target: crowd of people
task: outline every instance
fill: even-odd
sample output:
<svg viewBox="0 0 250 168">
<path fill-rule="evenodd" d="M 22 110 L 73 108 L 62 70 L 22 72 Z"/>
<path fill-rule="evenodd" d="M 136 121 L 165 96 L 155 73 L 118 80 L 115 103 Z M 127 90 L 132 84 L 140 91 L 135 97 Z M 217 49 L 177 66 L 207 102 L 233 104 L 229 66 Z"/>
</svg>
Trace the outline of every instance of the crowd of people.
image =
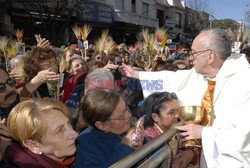
<svg viewBox="0 0 250 168">
<path fill-rule="evenodd" d="M 216 81 L 211 107 L 204 115 L 204 124 L 187 124 L 176 128 L 180 132 L 167 142 L 171 148 L 171 167 L 175 168 L 198 167 L 250 167 L 249 149 L 250 139 L 250 127 L 248 123 L 250 104 L 250 81 L 248 77 L 250 73 L 249 59 L 249 46 L 244 47 L 240 53 L 233 53 L 231 49 L 231 40 L 223 30 L 215 28 L 204 30 L 193 40 L 192 44 L 181 44 L 175 53 L 171 53 L 168 45 L 161 46 L 153 43 L 151 48 L 145 46 L 145 41 L 139 40 L 135 45 L 115 44 L 111 37 L 107 37 L 110 44 L 101 49 L 102 43 L 90 44 L 88 49 L 83 50 L 72 46 L 58 48 L 51 45 L 48 40 L 39 38 L 36 46 L 31 47 L 24 55 L 18 55 L 13 58 L 3 57 L 0 67 L 0 167 L 42 167 L 56 168 L 65 167 L 108 167 L 167 131 L 180 120 L 179 107 L 193 105 L 201 106 L 209 81 Z M 202 143 L 201 148 L 194 147 L 186 148 L 180 145 L 189 139 L 201 139 Z M 134 135 L 138 136 L 135 140 Z"/>
</svg>

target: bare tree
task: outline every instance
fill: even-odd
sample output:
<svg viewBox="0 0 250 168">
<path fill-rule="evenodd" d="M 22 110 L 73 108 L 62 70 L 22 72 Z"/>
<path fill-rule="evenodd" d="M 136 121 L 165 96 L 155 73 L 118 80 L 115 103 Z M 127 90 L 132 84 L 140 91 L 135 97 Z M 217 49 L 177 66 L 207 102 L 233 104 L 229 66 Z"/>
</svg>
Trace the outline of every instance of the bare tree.
<svg viewBox="0 0 250 168">
<path fill-rule="evenodd" d="M 191 36 L 195 37 L 202 29 L 207 28 L 210 26 L 209 23 L 209 17 L 213 16 L 211 11 L 209 8 L 209 2 L 206 0 L 187 0 L 187 4 L 188 8 L 187 9 L 188 21 L 185 26 L 185 31 L 190 33 L 191 35 Z"/>
<path fill-rule="evenodd" d="M 250 3 L 246 4 L 247 8 L 248 6 L 249 8 L 245 13 L 245 17 L 247 24 L 248 22 L 248 27 L 250 28 Z"/>
<path fill-rule="evenodd" d="M 67 27 L 68 27 L 73 15 L 77 15 L 76 14 L 77 11 L 82 9 L 82 7 L 86 5 L 89 1 L 90 0 L 12 0 L 12 3 L 17 3 L 22 4 L 25 9 L 27 13 L 29 13 L 31 18 L 35 16 L 39 18 L 37 18 L 41 23 L 41 31 L 45 36 L 47 38 L 54 44 L 57 45 L 61 45 L 63 42 L 65 31 Z"/>
<path fill-rule="evenodd" d="M 198 12 L 205 12 L 210 13 L 209 8 L 209 2 L 206 0 L 187 0 L 187 5 L 192 9 Z"/>
</svg>

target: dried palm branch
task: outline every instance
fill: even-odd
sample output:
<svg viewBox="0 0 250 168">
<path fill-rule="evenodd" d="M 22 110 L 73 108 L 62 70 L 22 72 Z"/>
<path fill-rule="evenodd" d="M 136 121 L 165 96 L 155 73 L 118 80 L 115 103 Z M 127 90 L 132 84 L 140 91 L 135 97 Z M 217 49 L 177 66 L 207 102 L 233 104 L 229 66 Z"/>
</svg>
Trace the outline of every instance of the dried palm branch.
<svg viewBox="0 0 250 168">
<path fill-rule="evenodd" d="M 244 31 L 242 35 L 242 41 L 243 43 L 247 42 L 248 38 L 248 32 L 246 31 Z"/>
<path fill-rule="evenodd" d="M 8 45 L 8 41 L 7 37 L 3 36 L 0 36 L 0 50 L 4 53 L 6 49 L 7 43 Z"/>
<path fill-rule="evenodd" d="M 168 37 L 167 30 L 163 28 L 157 28 L 155 32 L 155 35 L 156 41 L 160 43 L 160 47 L 164 47 L 167 41 Z"/>
<path fill-rule="evenodd" d="M 116 46 L 116 45 L 111 36 L 108 36 L 108 37 L 105 42 L 104 53 L 107 55 L 113 52 Z"/>
<path fill-rule="evenodd" d="M 60 88 L 61 88 L 64 75 L 63 76 L 64 70 L 65 72 L 68 67 L 68 64 L 65 58 L 63 57 L 61 57 L 59 65 L 59 71 L 60 75 L 57 85 L 57 97 L 56 95 L 57 100 L 60 100 Z"/>
<path fill-rule="evenodd" d="M 5 58 L 5 64 L 7 72 L 8 72 L 8 59 L 6 53 L 6 47 L 8 43 L 8 41 L 7 37 L 3 36 L 2 38 L 0 35 L 0 49 L 3 53 Z"/>
<path fill-rule="evenodd" d="M 6 54 L 11 58 L 13 58 L 16 54 L 17 50 L 17 46 L 16 41 L 13 40 L 9 41 L 9 42 L 6 48 Z"/>
<path fill-rule="evenodd" d="M 65 58 L 63 57 L 61 57 L 59 64 L 59 73 L 62 73 L 66 71 L 68 67 L 68 64 Z"/>
<path fill-rule="evenodd" d="M 155 35 L 154 34 L 150 34 L 148 43 L 149 43 L 150 54 L 151 53 L 154 51 L 155 38 Z"/>
<path fill-rule="evenodd" d="M 146 39 L 144 39 L 143 46 L 144 51 L 146 51 L 150 53 L 153 52 L 154 48 L 155 36 L 154 34 L 149 34 L 143 37 Z"/>
<path fill-rule="evenodd" d="M 81 28 L 76 25 L 72 28 L 72 29 L 77 39 L 77 40 L 81 40 Z"/>
<path fill-rule="evenodd" d="M 154 34 L 150 34 L 148 30 L 147 29 L 142 31 L 143 41 L 143 47 L 145 51 L 152 52 L 153 50 L 153 48 L 155 40 L 155 36 Z"/>
<path fill-rule="evenodd" d="M 144 31 L 143 29 L 141 33 L 143 38 L 144 43 L 148 44 L 148 42 L 150 34 L 148 30 L 149 29 L 144 29 Z"/>
<path fill-rule="evenodd" d="M 81 36 L 83 41 L 87 40 L 87 38 L 89 34 L 90 33 L 92 28 L 90 27 L 92 26 L 87 25 L 83 25 L 85 26 L 81 27 Z"/>
<path fill-rule="evenodd" d="M 237 41 L 241 41 L 242 32 L 236 32 L 236 39 Z"/>
<path fill-rule="evenodd" d="M 100 54 L 102 54 L 103 53 L 105 49 L 105 45 L 107 45 L 105 43 L 107 42 L 108 34 L 108 30 L 103 30 L 101 36 L 96 42 L 95 47 L 96 45 L 96 51 Z"/>
<path fill-rule="evenodd" d="M 155 37 L 155 34 L 150 34 L 148 30 L 147 29 L 142 31 L 143 41 L 143 49 L 147 58 L 147 63 L 145 65 L 144 69 L 149 70 L 152 65 L 152 61 L 155 55 L 154 54 Z"/>
<path fill-rule="evenodd" d="M 137 34 L 136 37 L 136 38 L 138 42 L 142 42 L 144 38 L 143 37 L 142 32 L 141 32 Z"/>
<path fill-rule="evenodd" d="M 241 42 L 243 43 L 247 41 L 248 35 L 247 31 L 245 31 L 241 32 L 243 31 L 238 32 L 240 31 L 234 31 L 234 32 L 236 36 L 236 41 Z"/>
<path fill-rule="evenodd" d="M 15 32 L 16 37 L 18 42 L 22 42 L 23 36 L 23 30 L 17 29 Z"/>
</svg>

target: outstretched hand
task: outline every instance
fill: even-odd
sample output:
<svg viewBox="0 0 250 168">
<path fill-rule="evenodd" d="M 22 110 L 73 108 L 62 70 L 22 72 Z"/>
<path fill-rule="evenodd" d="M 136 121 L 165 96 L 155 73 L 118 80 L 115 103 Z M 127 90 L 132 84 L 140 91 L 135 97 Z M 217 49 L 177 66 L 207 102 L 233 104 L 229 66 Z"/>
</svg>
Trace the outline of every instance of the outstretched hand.
<svg viewBox="0 0 250 168">
<path fill-rule="evenodd" d="M 48 70 L 43 70 L 38 72 L 38 74 L 31 80 L 35 80 L 36 82 L 34 83 L 38 83 L 42 84 L 48 82 L 55 82 L 59 80 L 59 78 L 60 74 L 57 74 L 50 69 L 46 69 Z"/>
<path fill-rule="evenodd" d="M 33 93 L 38 87 L 44 83 L 51 82 L 55 82 L 59 81 L 60 74 L 56 74 L 55 72 L 50 69 L 52 68 L 44 70 L 38 72 L 38 74 L 33 78 L 25 85 L 27 89 L 30 93 Z"/>
<path fill-rule="evenodd" d="M 127 77 L 139 79 L 139 72 L 133 69 L 133 67 L 129 65 L 127 65 L 123 63 L 122 66 L 119 66 L 119 70 L 121 74 Z"/>
<path fill-rule="evenodd" d="M 118 67 L 119 66 L 112 63 L 114 62 L 109 61 L 108 62 L 103 68 L 104 69 L 110 71 L 116 70 Z"/>
<path fill-rule="evenodd" d="M 46 48 L 50 46 L 50 42 L 45 38 L 41 38 L 41 37 L 40 33 L 38 36 L 36 33 L 35 37 L 37 42 L 37 47 L 44 48 Z"/>
</svg>

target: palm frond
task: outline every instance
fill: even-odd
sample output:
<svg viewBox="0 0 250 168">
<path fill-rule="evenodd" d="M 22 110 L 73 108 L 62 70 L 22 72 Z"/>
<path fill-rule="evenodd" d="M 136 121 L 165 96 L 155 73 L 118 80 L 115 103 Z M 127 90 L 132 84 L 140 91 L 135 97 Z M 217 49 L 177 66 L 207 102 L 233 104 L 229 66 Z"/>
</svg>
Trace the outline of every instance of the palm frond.
<svg viewBox="0 0 250 168">
<path fill-rule="evenodd" d="M 107 42 L 108 34 L 108 30 L 103 30 L 101 35 L 99 39 L 97 40 L 95 45 L 96 47 L 96 51 L 100 54 L 102 54 L 104 52 L 106 44 L 105 43 Z"/>
<path fill-rule="evenodd" d="M 83 25 L 85 26 L 81 27 L 81 33 L 82 39 L 83 41 L 87 40 L 87 38 L 92 29 L 91 26 L 87 25 Z"/>
<path fill-rule="evenodd" d="M 75 35 L 78 40 L 81 40 L 81 28 L 76 25 L 72 28 L 72 29 Z"/>
<path fill-rule="evenodd" d="M 155 32 L 155 35 L 156 41 L 160 43 L 160 47 L 164 47 L 167 41 L 168 37 L 167 30 L 163 28 L 157 28 Z"/>
<path fill-rule="evenodd" d="M 68 67 L 68 63 L 64 57 L 61 57 L 59 63 L 59 73 L 64 73 L 67 69 Z"/>
<path fill-rule="evenodd" d="M 116 45 L 111 36 L 107 36 L 109 37 L 107 38 L 105 44 L 105 48 L 104 46 L 105 50 L 104 51 L 106 55 L 107 55 L 113 52 L 115 48 Z"/>
<path fill-rule="evenodd" d="M 247 42 L 248 38 L 248 32 L 246 31 L 244 31 L 242 35 L 242 40 L 243 44 L 245 42 Z"/>
<path fill-rule="evenodd" d="M 142 35 L 144 42 L 144 43 L 148 44 L 150 34 L 148 29 L 144 29 L 143 31 L 142 29 Z"/>
<path fill-rule="evenodd" d="M 8 41 L 7 37 L 3 36 L 0 36 L 0 50 L 4 53 L 6 49 L 7 43 L 8 45 Z"/>
<path fill-rule="evenodd" d="M 23 30 L 17 29 L 16 31 L 15 29 L 15 34 L 18 42 L 22 42 L 23 36 Z"/>
<path fill-rule="evenodd" d="M 11 58 L 15 57 L 17 50 L 17 46 L 16 41 L 12 40 L 10 41 L 9 42 L 6 48 L 6 54 Z"/>
</svg>

